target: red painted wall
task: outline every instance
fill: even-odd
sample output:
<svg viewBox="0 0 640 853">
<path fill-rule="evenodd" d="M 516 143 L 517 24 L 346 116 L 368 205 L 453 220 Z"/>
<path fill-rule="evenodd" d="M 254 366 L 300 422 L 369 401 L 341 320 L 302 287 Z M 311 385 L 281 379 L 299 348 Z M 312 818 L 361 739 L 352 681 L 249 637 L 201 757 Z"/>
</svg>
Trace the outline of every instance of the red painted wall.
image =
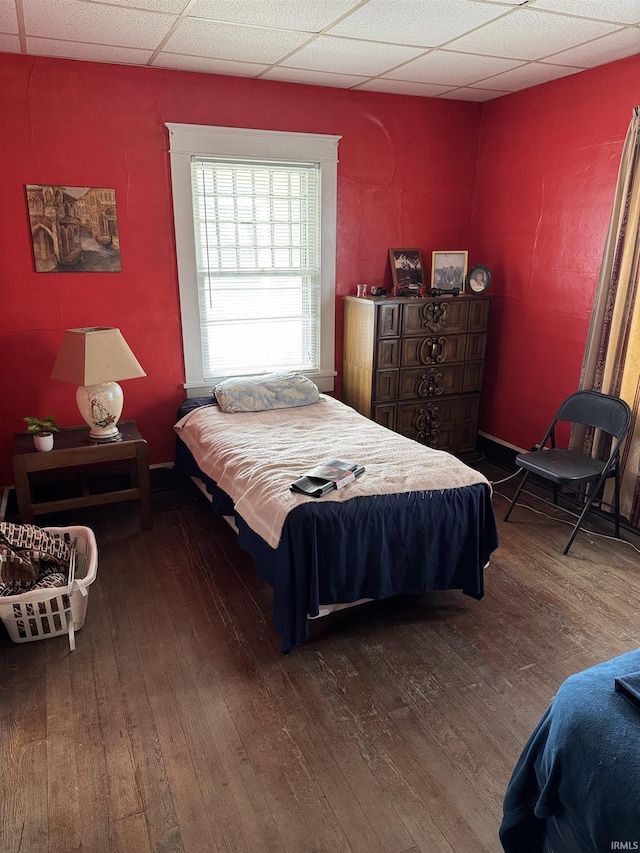
<svg viewBox="0 0 640 853">
<path fill-rule="evenodd" d="M 149 376 L 123 383 L 125 402 L 123 418 L 135 418 L 149 443 L 152 463 L 173 459 L 173 424 L 184 381 L 166 127 L 166 121 L 339 134 L 337 289 L 336 365 L 341 369 L 342 295 L 355 292 L 356 283 L 382 284 L 388 277 L 388 247 L 421 247 L 427 263 L 431 251 L 467 245 L 481 108 L 478 104 L 404 97 L 191 73 L 0 54 L 0 91 L 2 192 L 0 196 L 2 303 L 0 314 L 0 356 L 2 367 L 0 438 L 0 483 L 11 483 L 12 437 L 26 415 L 54 415 L 61 426 L 79 423 L 74 388 L 48 378 L 65 329 L 90 325 L 118 325 Z M 115 187 L 122 257 L 122 273 L 34 273 L 24 189 L 26 183 Z"/>
<path fill-rule="evenodd" d="M 150 445 L 152 463 L 172 460 L 174 412 L 184 394 L 166 121 L 339 134 L 336 366 L 341 366 L 342 295 L 355 292 L 356 282 L 389 283 L 387 249 L 392 246 L 420 246 L 427 267 L 432 250 L 469 246 L 469 263 L 485 263 L 493 270 L 491 323 L 480 426 L 484 432 L 522 448 L 539 439 L 559 400 L 576 387 L 611 208 L 622 145 L 633 106 L 640 103 L 640 55 L 483 104 L 404 97 L 181 72 L 0 54 L 1 289 L 0 332 L 0 483 L 11 483 L 12 434 L 23 427 L 22 416 L 54 414 L 62 426 L 78 423 L 74 388 L 47 379 L 65 329 L 85 325 L 118 325 L 149 376 L 124 383 L 126 417 L 135 418 Z M 25 183 L 116 187 L 123 268 L 121 273 L 34 273 L 24 192 Z"/>
<path fill-rule="evenodd" d="M 640 55 L 483 104 L 470 247 L 493 270 L 491 324 L 479 429 L 525 450 L 541 439 L 561 400 L 578 387 L 590 315 L 612 208 L 622 147 L 634 106 L 640 104 Z"/>
</svg>

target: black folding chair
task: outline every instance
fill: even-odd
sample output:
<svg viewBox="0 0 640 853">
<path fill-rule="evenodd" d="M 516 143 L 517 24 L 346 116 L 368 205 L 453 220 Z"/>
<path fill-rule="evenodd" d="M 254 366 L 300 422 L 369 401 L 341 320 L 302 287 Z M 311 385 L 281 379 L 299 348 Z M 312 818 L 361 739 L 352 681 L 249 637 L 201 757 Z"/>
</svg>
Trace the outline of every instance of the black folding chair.
<svg viewBox="0 0 640 853">
<path fill-rule="evenodd" d="M 615 534 L 619 539 L 620 533 L 619 496 L 620 490 L 619 461 L 621 445 L 629 429 L 631 421 L 631 411 L 626 402 L 616 397 L 593 391 L 578 391 L 570 396 L 562 403 L 545 436 L 536 451 L 519 454 L 515 462 L 524 474 L 504 518 L 507 522 L 528 477 L 532 473 L 553 483 L 554 502 L 557 506 L 559 486 L 578 491 L 585 486 L 584 506 L 563 553 L 567 554 L 589 510 L 609 478 L 615 477 L 614 500 Z M 611 448 L 606 459 L 600 460 L 582 453 L 556 447 L 556 425 L 559 421 L 585 425 L 596 428 L 608 435 Z M 550 449 L 545 446 L 550 442 Z"/>
</svg>

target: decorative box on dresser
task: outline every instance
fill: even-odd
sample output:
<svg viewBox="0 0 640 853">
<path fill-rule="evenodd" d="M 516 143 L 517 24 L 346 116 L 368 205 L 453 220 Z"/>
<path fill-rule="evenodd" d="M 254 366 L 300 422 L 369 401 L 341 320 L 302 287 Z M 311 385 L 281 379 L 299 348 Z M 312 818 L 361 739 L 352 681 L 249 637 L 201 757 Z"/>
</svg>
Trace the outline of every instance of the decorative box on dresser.
<svg viewBox="0 0 640 853">
<path fill-rule="evenodd" d="M 464 455 L 475 450 L 479 404 L 486 344 L 490 297 L 473 295 L 438 297 L 345 297 L 343 384 L 343 401 L 378 423 L 429 446 Z"/>
</svg>

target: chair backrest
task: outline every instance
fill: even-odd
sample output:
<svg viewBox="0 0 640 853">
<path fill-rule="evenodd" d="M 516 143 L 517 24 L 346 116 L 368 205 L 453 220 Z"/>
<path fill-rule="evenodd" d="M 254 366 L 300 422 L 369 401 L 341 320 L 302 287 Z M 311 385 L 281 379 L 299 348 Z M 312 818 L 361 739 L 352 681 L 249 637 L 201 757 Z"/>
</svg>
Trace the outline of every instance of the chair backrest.
<svg viewBox="0 0 640 853">
<path fill-rule="evenodd" d="M 554 421 L 569 421 L 595 427 L 616 437 L 619 444 L 625 436 L 631 423 L 631 411 L 627 403 L 619 398 L 598 392 L 585 390 L 576 392 L 569 396 L 561 405 Z"/>
</svg>

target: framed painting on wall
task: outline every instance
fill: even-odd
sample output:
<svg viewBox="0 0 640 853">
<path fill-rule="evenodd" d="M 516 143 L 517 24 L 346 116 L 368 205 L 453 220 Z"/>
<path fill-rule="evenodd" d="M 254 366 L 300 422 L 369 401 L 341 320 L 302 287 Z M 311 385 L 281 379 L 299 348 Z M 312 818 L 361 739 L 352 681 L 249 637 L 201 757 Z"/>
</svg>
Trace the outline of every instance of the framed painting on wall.
<svg viewBox="0 0 640 853">
<path fill-rule="evenodd" d="M 433 251 L 432 256 L 431 287 L 439 290 L 463 292 L 467 271 L 468 251 Z"/>
<path fill-rule="evenodd" d="M 26 185 L 26 192 L 36 272 L 121 272 L 121 261 L 115 188 L 75 187 L 55 185 Z"/>
</svg>

